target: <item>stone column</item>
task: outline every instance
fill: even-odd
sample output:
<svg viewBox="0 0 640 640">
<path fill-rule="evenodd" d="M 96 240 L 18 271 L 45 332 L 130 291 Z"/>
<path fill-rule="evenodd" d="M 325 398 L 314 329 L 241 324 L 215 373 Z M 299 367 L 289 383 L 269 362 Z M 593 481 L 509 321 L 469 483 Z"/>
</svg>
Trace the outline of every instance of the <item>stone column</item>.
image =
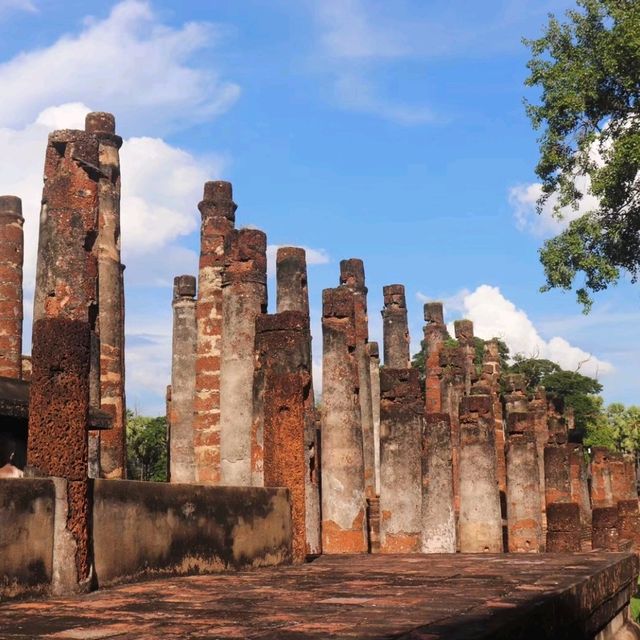
<svg viewBox="0 0 640 640">
<path fill-rule="evenodd" d="M 618 510 L 615 505 L 610 507 L 598 507 L 594 508 L 592 514 L 593 516 L 592 545 L 593 550 L 615 551 L 619 551 L 618 514 Z"/>
<path fill-rule="evenodd" d="M 511 420 L 507 448 L 507 507 L 508 529 L 508 552 L 540 552 L 542 545 L 542 534 L 540 500 L 539 473 L 536 443 L 531 421 L 520 421 L 516 424 L 525 427 L 519 431 L 511 428 L 516 414 L 511 414 Z"/>
<path fill-rule="evenodd" d="M 545 497 L 547 508 L 550 504 L 557 503 L 572 503 L 570 464 L 572 446 L 565 444 L 550 444 L 545 447 L 544 452 L 545 486 Z"/>
<path fill-rule="evenodd" d="M 97 257 L 99 278 L 100 388 L 100 408 L 112 417 L 112 429 L 100 433 L 100 474 L 106 478 L 124 478 L 126 474 L 126 448 L 125 443 L 126 409 L 124 385 L 124 329 L 123 286 L 120 251 L 120 169 L 119 150 L 122 144 L 122 138 L 115 134 L 115 118 L 111 113 L 95 112 L 86 115 L 85 130 L 98 138 L 100 178 L 98 185 L 99 216 L 98 221 L 98 235 L 95 247 Z"/>
<path fill-rule="evenodd" d="M 171 398 L 169 422 L 171 426 L 169 447 L 170 473 L 170 483 L 195 483 L 195 472 L 193 430 L 193 405 L 195 389 L 196 340 L 196 280 L 194 276 L 182 275 L 174 278 L 173 299 L 172 306 L 173 312 L 172 360 L 171 383 Z"/>
<path fill-rule="evenodd" d="M 294 562 L 303 562 L 311 547 L 307 543 L 305 486 L 306 472 L 305 449 L 306 412 L 311 380 L 309 354 L 308 316 L 300 311 L 285 311 L 272 315 L 257 315 L 256 320 L 256 366 L 253 390 L 254 431 L 264 443 L 264 485 L 268 487 L 285 487 L 289 489 L 292 516 L 293 536 L 292 544 Z"/>
<path fill-rule="evenodd" d="M 375 491 L 378 496 L 380 493 L 380 367 L 379 348 L 377 342 L 369 342 L 367 345 L 367 352 L 369 356 L 370 369 L 372 407 L 373 424 L 374 456 Z"/>
<path fill-rule="evenodd" d="M 638 497 L 635 488 L 635 483 L 631 483 L 628 473 L 628 465 L 623 453 L 619 452 L 611 452 L 609 455 L 609 466 L 611 477 L 611 486 L 614 505 L 621 500 L 631 500 Z"/>
<path fill-rule="evenodd" d="M 365 275 L 363 262 L 359 259 L 348 259 L 340 261 L 340 284 L 352 290 L 354 294 L 354 300 L 356 343 L 355 351 L 357 366 L 363 447 L 365 492 L 367 499 L 375 498 L 375 476 L 373 416 L 371 388 L 370 365 L 366 350 L 366 345 L 368 341 L 368 324 L 367 291 L 365 284 Z"/>
<path fill-rule="evenodd" d="M 422 510 L 422 466 L 421 457 L 424 410 L 418 370 L 413 368 L 391 369 L 385 366 L 381 370 L 381 481 L 380 504 L 381 523 L 380 550 L 384 553 L 403 553 L 418 552 L 421 546 Z"/>
<path fill-rule="evenodd" d="M 64 478 L 67 482 L 62 508 L 67 511 L 63 529 L 57 532 L 54 544 L 54 590 L 58 592 L 87 588 L 93 574 L 90 541 L 91 498 L 87 475 L 88 445 L 89 380 L 91 339 L 97 317 L 98 269 L 93 245 L 98 229 L 98 142 L 94 136 L 83 131 L 63 130 L 50 133 L 46 154 L 35 295 L 32 358 L 33 368 L 30 395 L 29 418 L 28 464 L 43 474 Z"/>
<path fill-rule="evenodd" d="M 540 477 L 540 497 L 542 518 L 543 538 L 543 545 L 546 540 L 546 510 L 545 487 L 544 449 L 547 444 L 549 439 L 549 435 L 547 423 L 547 403 L 545 390 L 540 387 L 536 390 L 534 398 L 529 403 L 529 411 L 533 421 L 533 426 L 536 439 L 537 452 L 538 456 Z"/>
<path fill-rule="evenodd" d="M 232 186 L 227 181 L 205 182 L 203 199 L 198 206 L 202 216 L 201 229 L 201 243 L 198 280 L 198 296 L 196 309 L 197 333 L 196 371 L 193 426 L 196 481 L 200 483 L 219 484 L 220 480 L 220 368 L 222 329 L 222 272 L 224 268 L 224 250 L 225 238 L 234 226 L 236 206 L 232 198 Z"/>
<path fill-rule="evenodd" d="M 424 318 L 426 323 L 424 329 L 425 367 L 425 377 L 426 413 L 439 413 L 444 412 L 442 392 L 442 371 L 440 361 L 440 353 L 444 342 L 448 337 L 443 317 L 443 307 L 441 302 L 432 302 L 424 304 Z"/>
<path fill-rule="evenodd" d="M 479 552 L 498 553 L 503 551 L 502 528 L 499 493 L 497 484 L 494 433 L 494 417 L 492 411 L 492 401 L 489 395 L 479 394 L 463 397 L 460 404 L 460 507 L 459 526 L 460 548 L 461 552 Z"/>
<path fill-rule="evenodd" d="M 478 378 L 475 368 L 474 360 L 475 354 L 474 329 L 472 321 L 465 319 L 454 321 L 455 338 L 459 342 L 462 358 L 462 364 L 464 380 L 464 394 L 470 395 L 472 385 Z"/>
<path fill-rule="evenodd" d="M 294 311 L 301 312 L 306 319 L 307 335 L 307 366 L 310 377 L 309 392 L 306 396 L 305 417 L 305 458 L 306 462 L 305 489 L 306 512 L 305 516 L 307 549 L 309 554 L 321 554 L 320 479 L 318 433 L 316 427 L 318 418 L 316 409 L 312 373 L 312 359 L 309 302 L 307 279 L 306 254 L 304 249 L 293 247 L 281 247 L 277 249 L 276 264 L 277 294 L 277 312 Z"/>
<path fill-rule="evenodd" d="M 581 547 L 583 551 L 587 551 L 591 550 L 591 540 L 592 516 L 588 483 L 588 473 L 584 450 L 581 444 L 571 443 L 568 446 L 570 450 L 569 454 L 570 458 L 570 484 L 571 502 L 577 503 L 580 508 L 581 532 Z"/>
<path fill-rule="evenodd" d="M 607 449 L 603 447 L 593 447 L 591 451 L 592 455 L 591 466 L 591 503 L 593 508 L 608 507 L 614 506 L 614 500 L 611 475 L 611 471 L 609 465 L 609 459 L 611 452 Z"/>
<path fill-rule="evenodd" d="M 23 313 L 23 229 L 22 204 L 20 199 L 14 196 L 0 196 L 0 376 L 18 379 L 22 378 L 22 335 Z"/>
<path fill-rule="evenodd" d="M 568 433 L 567 424 L 564 415 L 564 402 L 560 398 L 554 397 L 547 397 L 547 421 L 549 432 L 549 441 L 558 444 L 565 444 L 568 440 Z"/>
<path fill-rule="evenodd" d="M 632 548 L 635 553 L 640 552 L 640 511 L 638 501 L 636 498 L 635 500 L 625 500 L 619 501 L 617 506 L 618 510 L 618 526 L 619 536 L 621 540 L 630 540 L 632 543 Z"/>
<path fill-rule="evenodd" d="M 449 414 L 440 413 L 426 413 L 425 418 L 425 427 L 422 448 L 422 477 L 423 487 L 421 552 L 426 553 L 456 553 L 456 528 L 454 508 L 453 483 L 451 460 L 451 431 Z"/>
<path fill-rule="evenodd" d="M 581 524 L 580 521 L 580 512 L 578 504 L 569 502 L 553 503 L 547 504 L 547 528 L 546 551 L 552 553 L 556 553 L 577 552 L 581 550 L 580 535 Z"/>
<path fill-rule="evenodd" d="M 222 309 L 223 319 L 221 362 L 220 410 L 221 418 L 220 450 L 221 454 L 221 480 L 223 484 L 235 486 L 263 486 L 263 474 L 262 441 L 252 432 L 253 412 L 253 382 L 255 358 L 255 325 L 257 316 L 266 312 L 267 304 L 266 275 L 266 235 L 261 231 L 253 229 L 231 230 L 225 241 L 225 268 L 222 281 L 223 291 Z"/>
<path fill-rule="evenodd" d="M 347 286 L 334 289 L 324 289 L 323 297 L 323 395 L 321 451 L 322 507 L 322 547 L 324 553 L 365 553 L 368 548 L 365 512 L 366 498 L 365 493 L 363 448 L 361 428 L 358 367 L 355 353 L 356 341 L 354 294 Z"/>
<path fill-rule="evenodd" d="M 393 369 L 405 369 L 410 367 L 410 341 L 408 327 L 407 311 L 404 286 L 400 284 L 383 286 L 384 307 L 382 311 L 383 325 L 384 366 Z"/>
</svg>

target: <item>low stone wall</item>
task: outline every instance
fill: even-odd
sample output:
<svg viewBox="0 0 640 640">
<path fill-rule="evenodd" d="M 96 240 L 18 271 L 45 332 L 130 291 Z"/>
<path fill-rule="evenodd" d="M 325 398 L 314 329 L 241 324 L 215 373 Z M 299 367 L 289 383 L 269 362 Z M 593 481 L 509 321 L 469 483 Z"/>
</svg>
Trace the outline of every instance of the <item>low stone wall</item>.
<svg viewBox="0 0 640 640">
<path fill-rule="evenodd" d="M 54 533 L 55 489 L 54 482 L 50 479 L 0 479 L 0 599 L 25 595 L 33 595 L 47 592 L 52 578 L 52 566 Z"/>
<path fill-rule="evenodd" d="M 217 572 L 226 570 L 291 563 L 291 517 L 287 490 L 244 487 L 221 487 L 112 480 L 94 480 L 93 532 L 95 569 L 99 586 L 161 575 Z"/>
</svg>

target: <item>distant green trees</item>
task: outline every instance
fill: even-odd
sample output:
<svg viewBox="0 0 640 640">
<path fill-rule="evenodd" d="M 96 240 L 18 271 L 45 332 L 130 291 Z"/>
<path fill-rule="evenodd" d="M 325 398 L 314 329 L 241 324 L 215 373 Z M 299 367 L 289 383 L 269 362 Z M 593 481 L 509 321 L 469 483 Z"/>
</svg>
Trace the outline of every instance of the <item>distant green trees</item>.
<svg viewBox="0 0 640 640">
<path fill-rule="evenodd" d="M 165 416 L 155 417 L 140 416 L 128 410 L 126 427 L 127 447 L 127 475 L 129 479 L 162 482 L 166 482 L 168 478 L 168 427 Z"/>
</svg>

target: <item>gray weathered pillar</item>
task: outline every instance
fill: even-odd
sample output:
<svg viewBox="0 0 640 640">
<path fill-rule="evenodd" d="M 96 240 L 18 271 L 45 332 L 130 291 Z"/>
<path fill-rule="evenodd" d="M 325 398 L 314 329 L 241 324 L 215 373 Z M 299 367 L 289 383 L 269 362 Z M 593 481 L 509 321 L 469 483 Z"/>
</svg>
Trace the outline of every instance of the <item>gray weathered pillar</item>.
<svg viewBox="0 0 640 640">
<path fill-rule="evenodd" d="M 374 454 L 374 463 L 375 491 L 378 496 L 380 492 L 380 367 L 379 348 L 377 342 L 369 342 L 367 345 L 367 352 L 369 356 L 371 385 L 372 410 L 373 424 Z"/>
<path fill-rule="evenodd" d="M 383 325 L 383 339 L 384 361 L 385 367 L 396 369 L 404 369 L 410 367 L 410 343 L 404 285 L 398 284 L 383 286 L 384 307 L 382 311 Z"/>
</svg>

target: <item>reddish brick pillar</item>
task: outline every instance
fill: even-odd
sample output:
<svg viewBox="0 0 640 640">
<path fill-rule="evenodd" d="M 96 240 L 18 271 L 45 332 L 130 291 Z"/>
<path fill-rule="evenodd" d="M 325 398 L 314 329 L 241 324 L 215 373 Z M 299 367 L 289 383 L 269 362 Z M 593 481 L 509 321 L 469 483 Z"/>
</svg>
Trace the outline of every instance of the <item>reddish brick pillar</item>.
<svg viewBox="0 0 640 640">
<path fill-rule="evenodd" d="M 367 345 L 367 353 L 369 357 L 372 405 L 374 449 L 374 459 L 375 491 L 378 496 L 380 492 L 380 399 L 381 394 L 380 389 L 380 367 L 379 348 L 377 342 L 369 342 Z"/>
<path fill-rule="evenodd" d="M 357 364 L 362 437 L 363 441 L 364 471 L 365 492 L 367 499 L 375 498 L 375 465 L 372 400 L 371 389 L 370 364 L 366 349 L 366 345 L 368 341 L 368 324 L 367 291 L 365 284 L 365 275 L 363 262 L 359 259 L 349 259 L 340 261 L 340 284 L 350 288 L 354 294 L 355 325 L 356 337 L 356 349 L 355 353 Z"/>
<path fill-rule="evenodd" d="M 492 401 L 489 395 L 480 394 L 463 397 L 460 404 L 460 507 L 459 526 L 460 548 L 461 552 L 481 552 L 498 553 L 503 551 L 502 523 L 499 493 L 497 484 L 494 433 L 494 417 L 492 411 Z"/>
<path fill-rule="evenodd" d="M 83 131 L 63 130 L 50 134 L 47 148 L 40 228 L 34 312 L 32 359 L 33 367 L 30 396 L 29 421 L 28 464 L 44 475 L 58 476 L 66 480 L 63 501 L 67 514 L 54 542 L 54 592 L 73 591 L 88 587 L 92 574 L 92 559 L 90 545 L 91 496 L 87 477 L 89 389 L 91 338 L 97 317 L 98 277 L 97 261 L 93 245 L 98 229 L 98 142 L 94 136 Z"/>
<path fill-rule="evenodd" d="M 99 281 L 100 385 L 100 408 L 111 416 L 112 428 L 99 434 L 100 442 L 100 474 L 106 478 L 124 478 L 126 474 L 126 451 L 125 442 L 126 408 L 124 385 L 124 330 L 123 285 L 120 252 L 120 169 L 119 150 L 122 144 L 122 138 L 115 134 L 115 118 L 111 113 L 94 112 L 86 115 L 85 130 L 98 138 L 100 169 L 101 174 L 98 185 L 99 216 L 98 221 L 98 235 L 95 247 L 98 264 Z"/>
<path fill-rule="evenodd" d="M 474 332 L 472 321 L 465 319 L 454 321 L 455 336 L 458 341 L 460 346 L 462 367 L 464 382 L 464 394 L 470 395 L 472 385 L 478 378 L 474 362 L 475 353 Z"/>
<path fill-rule="evenodd" d="M 547 421 L 549 432 L 549 441 L 553 443 L 563 444 L 568 442 L 568 432 L 566 420 L 564 416 L 564 403 L 562 399 L 555 397 L 547 397 Z"/>
<path fill-rule="evenodd" d="M 257 315 L 255 333 L 256 365 L 253 390 L 254 429 L 264 444 L 264 485 L 270 487 L 287 487 L 290 493 L 293 533 L 292 545 L 294 562 L 303 562 L 310 549 L 307 543 L 305 516 L 306 511 L 305 488 L 306 467 L 305 458 L 305 415 L 311 380 L 308 347 L 308 317 L 300 311 L 286 311 L 273 315 Z"/>
<path fill-rule="evenodd" d="M 423 487 L 421 552 L 426 553 L 456 553 L 456 529 L 453 494 L 453 481 L 451 461 L 451 431 L 449 414 L 440 413 L 426 413 L 422 449 L 422 477 Z"/>
<path fill-rule="evenodd" d="M 252 432 L 253 412 L 253 395 L 252 391 L 255 360 L 255 324 L 257 316 L 266 313 L 267 307 L 266 272 L 266 235 L 261 231 L 253 229 L 231 230 L 225 241 L 225 269 L 223 273 L 223 327 L 221 356 L 220 401 L 221 428 L 220 432 L 221 480 L 223 484 L 235 486 L 263 486 L 263 472 L 262 441 L 258 434 Z"/>
<path fill-rule="evenodd" d="M 637 497 L 634 484 L 630 483 L 630 478 L 628 472 L 628 465 L 623 453 L 619 452 L 611 452 L 609 455 L 609 466 L 611 477 L 611 484 L 613 500 L 614 504 L 621 500 L 631 500 Z"/>
<path fill-rule="evenodd" d="M 277 291 L 277 312 L 296 311 L 303 313 L 306 320 L 307 332 L 307 361 L 310 377 L 312 369 L 312 359 L 306 258 L 305 249 L 293 247 L 281 247 L 277 250 L 276 265 Z M 305 406 L 305 458 L 306 462 L 305 487 L 306 514 L 305 518 L 307 547 L 309 554 L 317 554 L 321 552 L 319 441 L 316 427 L 318 418 L 316 409 L 313 382 L 311 378 Z"/>
<path fill-rule="evenodd" d="M 609 462 L 609 458 L 611 453 L 608 449 L 601 447 L 593 447 L 591 451 L 592 456 L 591 463 L 591 503 L 593 508 L 609 507 L 614 506 L 614 500 L 611 473 Z"/>
<path fill-rule="evenodd" d="M 594 508 L 592 514 L 593 518 L 592 523 L 592 547 L 594 550 L 619 551 L 618 512 L 617 506 L 610 507 L 598 507 Z"/>
<path fill-rule="evenodd" d="M 581 532 L 581 547 L 583 551 L 589 551 L 591 548 L 591 539 L 592 517 L 588 483 L 588 473 L 584 450 L 581 444 L 571 443 L 567 445 L 570 450 L 569 454 L 570 458 L 570 482 L 571 502 L 577 503 L 580 508 Z"/>
<path fill-rule="evenodd" d="M 422 464 L 421 457 L 424 410 L 418 370 L 413 368 L 391 369 L 385 366 L 381 370 L 381 476 L 380 511 L 381 523 L 380 550 L 384 553 L 401 553 L 418 552 L 421 546 L 422 510 Z"/>
<path fill-rule="evenodd" d="M 573 502 L 571 488 L 571 467 L 570 463 L 572 446 L 565 444 L 550 444 L 545 447 L 544 454 L 545 482 L 545 495 L 547 508 L 551 503 L 568 503 Z"/>
<path fill-rule="evenodd" d="M 23 299 L 22 274 L 23 264 L 23 223 L 21 200 L 14 196 L 0 196 L 0 376 L 18 379 L 22 378 L 22 345 Z"/>
<path fill-rule="evenodd" d="M 196 339 L 196 280 L 194 276 L 182 275 L 174 278 L 173 299 L 172 305 L 173 313 L 172 353 L 170 423 L 169 459 L 170 463 L 170 481 L 174 483 L 195 483 L 195 471 L 193 433 L 193 404 L 195 389 Z"/>
<path fill-rule="evenodd" d="M 581 525 L 579 504 L 568 502 L 564 503 L 553 503 L 547 504 L 547 528 L 546 551 L 552 553 L 556 553 L 577 552 L 581 550 L 580 535 Z"/>
<path fill-rule="evenodd" d="M 384 307 L 382 311 L 383 325 L 384 366 L 392 369 L 407 369 L 410 365 L 410 353 L 407 311 L 404 286 L 400 284 L 383 286 Z"/>
<path fill-rule="evenodd" d="M 424 318 L 426 323 L 424 329 L 425 367 L 425 379 L 426 413 L 441 413 L 447 411 L 443 407 L 443 397 L 442 380 L 443 374 L 440 363 L 440 354 L 444 341 L 449 337 L 444 323 L 442 302 L 431 302 L 424 305 Z"/>
<path fill-rule="evenodd" d="M 508 552 L 539 552 L 543 546 L 540 502 L 539 467 L 533 422 L 529 414 L 512 413 L 509 417 L 509 431 L 507 447 L 507 507 L 508 529 Z"/>
<path fill-rule="evenodd" d="M 220 367 L 222 328 L 222 273 L 224 266 L 224 250 L 225 238 L 234 226 L 236 206 L 232 198 L 232 186 L 227 181 L 205 182 L 203 199 L 198 206 L 202 216 L 201 231 L 201 244 L 198 279 L 198 296 L 196 310 L 197 332 L 196 372 L 193 422 L 196 481 L 200 483 L 215 484 L 220 483 Z"/>
<path fill-rule="evenodd" d="M 540 478 L 540 497 L 542 518 L 543 538 L 543 545 L 546 540 L 546 510 L 545 487 L 544 454 L 544 449 L 547 444 L 549 439 L 549 435 L 547 423 L 547 407 L 546 394 L 543 388 L 538 388 L 533 399 L 529 403 L 529 412 L 532 417 L 538 455 Z"/>
<path fill-rule="evenodd" d="M 637 553 L 640 551 L 640 513 L 638 499 L 626 500 L 619 501 L 617 505 L 618 513 L 618 528 L 620 540 L 627 540 L 631 541 L 633 551 Z"/>
<path fill-rule="evenodd" d="M 358 373 L 355 351 L 356 341 L 354 294 L 347 286 L 334 289 L 324 289 L 323 295 L 323 385 L 322 434 L 321 447 L 322 547 L 324 553 L 364 553 L 368 548 L 365 506 L 364 465 L 362 445 Z"/>
</svg>

